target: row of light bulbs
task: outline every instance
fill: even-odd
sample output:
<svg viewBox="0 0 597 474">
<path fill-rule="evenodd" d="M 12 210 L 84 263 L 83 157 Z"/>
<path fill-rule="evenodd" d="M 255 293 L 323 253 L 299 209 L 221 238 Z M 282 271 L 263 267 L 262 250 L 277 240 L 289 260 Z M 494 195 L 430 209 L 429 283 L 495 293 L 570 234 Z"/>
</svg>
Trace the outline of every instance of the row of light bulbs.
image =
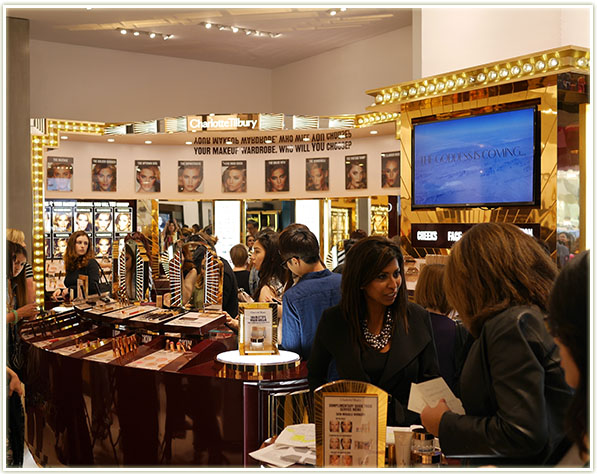
<svg viewBox="0 0 597 474">
<path fill-rule="evenodd" d="M 521 65 L 506 66 L 485 72 L 483 71 L 476 74 L 468 75 L 464 73 L 457 77 L 455 76 L 429 83 L 426 81 L 422 84 L 415 84 L 401 88 L 383 91 L 375 96 L 375 104 L 391 103 L 399 99 L 415 98 L 414 97 L 444 92 L 485 83 L 506 80 L 510 78 L 515 78 L 524 74 L 541 73 L 551 69 L 556 69 L 560 64 L 560 59 L 553 57 L 547 60 L 540 59 L 533 63 L 527 62 Z M 585 57 L 581 57 L 576 60 L 576 66 L 583 68 L 588 66 L 589 60 Z"/>
<path fill-rule="evenodd" d="M 172 34 L 165 34 L 153 32 L 137 30 L 131 30 L 123 28 L 116 29 L 123 35 L 131 34 L 136 37 L 143 36 L 147 36 L 152 39 L 157 37 L 166 40 L 173 38 L 175 36 Z"/>
<path fill-rule="evenodd" d="M 202 22 L 198 25 L 204 27 L 207 29 L 216 29 L 220 31 L 230 31 L 235 34 L 240 32 L 246 35 L 258 36 L 268 36 L 271 38 L 277 38 L 283 35 L 280 33 L 276 33 L 245 28 L 234 26 L 219 24 L 208 22 Z"/>
<path fill-rule="evenodd" d="M 363 126 L 373 125 L 373 124 L 391 121 L 398 119 L 398 113 L 394 112 L 395 113 L 375 113 L 359 116 L 357 120 L 357 124 Z"/>
</svg>

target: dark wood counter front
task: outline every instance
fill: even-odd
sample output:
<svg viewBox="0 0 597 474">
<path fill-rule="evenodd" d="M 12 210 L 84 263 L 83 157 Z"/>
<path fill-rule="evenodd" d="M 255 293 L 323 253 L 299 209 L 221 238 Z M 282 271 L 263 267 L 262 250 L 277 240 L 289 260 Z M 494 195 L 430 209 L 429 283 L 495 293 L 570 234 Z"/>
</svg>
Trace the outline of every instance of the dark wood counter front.
<svg viewBox="0 0 597 474">
<path fill-rule="evenodd" d="M 36 461 L 44 467 L 76 466 L 135 467 L 165 466 L 194 467 L 204 466 L 241 467 L 251 464 L 248 452 L 259 448 L 260 443 L 270 435 L 273 413 L 269 408 L 272 404 L 268 397 L 306 388 L 306 369 L 303 363 L 295 370 L 272 375 L 270 380 L 256 380 L 225 377 L 221 363 L 213 361 L 216 355 L 229 349 L 229 342 L 205 339 L 196 341 L 190 350 L 157 371 L 123 365 L 134 356 L 127 354 L 108 362 L 88 360 L 86 354 L 97 353 L 103 349 L 74 350 L 73 354 L 64 354 L 40 346 L 40 341 L 57 339 L 55 334 L 78 334 L 71 323 L 81 316 L 72 314 L 68 331 L 56 328 L 42 336 L 38 326 L 35 336 L 25 340 L 28 353 L 26 376 L 26 440 Z M 114 336 L 112 328 L 96 326 L 85 337 L 89 340 L 108 340 Z M 153 346 L 163 347 L 165 336 L 158 336 L 137 350 L 150 351 Z M 62 340 L 53 342 L 51 347 L 63 347 Z M 82 329 L 89 330 L 87 321 L 80 321 Z"/>
</svg>

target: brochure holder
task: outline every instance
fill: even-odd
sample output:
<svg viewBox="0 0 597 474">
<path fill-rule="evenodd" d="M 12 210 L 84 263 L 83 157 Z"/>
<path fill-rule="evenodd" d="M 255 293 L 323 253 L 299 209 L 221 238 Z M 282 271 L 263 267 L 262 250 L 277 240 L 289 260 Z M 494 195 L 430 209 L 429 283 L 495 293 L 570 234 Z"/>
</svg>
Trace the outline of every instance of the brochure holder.
<svg viewBox="0 0 597 474">
<path fill-rule="evenodd" d="M 381 468 L 385 466 L 386 423 L 388 395 L 385 391 L 369 383 L 346 380 L 340 380 L 323 385 L 314 391 L 314 404 L 316 435 L 317 467 L 338 467 Z"/>
</svg>

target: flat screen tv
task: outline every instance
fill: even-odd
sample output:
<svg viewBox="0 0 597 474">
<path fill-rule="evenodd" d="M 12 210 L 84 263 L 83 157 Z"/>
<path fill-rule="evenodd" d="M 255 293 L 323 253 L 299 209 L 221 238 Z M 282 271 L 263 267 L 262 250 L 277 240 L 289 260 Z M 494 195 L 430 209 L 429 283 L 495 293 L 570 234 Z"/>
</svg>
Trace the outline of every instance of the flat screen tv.
<svg viewBox="0 0 597 474">
<path fill-rule="evenodd" d="M 413 120 L 412 141 L 412 173 L 413 209 L 441 207 L 489 207 L 512 206 L 537 206 L 539 198 L 540 147 L 539 116 L 536 105 L 529 105 L 511 110 L 478 114 L 464 117 L 430 121 L 423 118 Z"/>
</svg>

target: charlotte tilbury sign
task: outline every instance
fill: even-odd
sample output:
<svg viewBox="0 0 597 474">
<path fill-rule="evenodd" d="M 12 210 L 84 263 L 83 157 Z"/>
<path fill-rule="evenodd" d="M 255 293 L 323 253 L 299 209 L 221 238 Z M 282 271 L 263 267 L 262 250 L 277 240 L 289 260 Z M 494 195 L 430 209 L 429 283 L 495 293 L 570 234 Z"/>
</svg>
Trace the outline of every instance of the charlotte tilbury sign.
<svg viewBox="0 0 597 474">
<path fill-rule="evenodd" d="M 241 118 L 236 115 L 210 115 L 208 116 L 187 116 L 187 126 L 188 130 L 206 130 L 215 131 L 213 130 L 225 131 L 243 129 L 257 129 L 258 119 L 252 119 L 250 115 L 245 118 Z"/>
</svg>

